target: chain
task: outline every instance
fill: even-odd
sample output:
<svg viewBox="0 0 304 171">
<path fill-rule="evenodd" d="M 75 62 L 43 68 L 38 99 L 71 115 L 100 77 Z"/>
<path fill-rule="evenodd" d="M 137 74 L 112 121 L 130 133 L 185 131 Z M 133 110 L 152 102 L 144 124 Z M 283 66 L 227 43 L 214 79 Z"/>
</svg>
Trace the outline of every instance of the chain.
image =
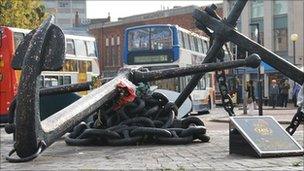
<svg viewBox="0 0 304 171">
<path fill-rule="evenodd" d="M 218 84 L 222 99 L 222 104 L 225 110 L 229 115 L 230 116 L 235 116 L 234 110 L 234 106 L 231 98 L 228 92 L 228 90 L 226 82 L 226 78 L 224 70 L 220 71 L 215 71 Z"/>
<path fill-rule="evenodd" d="M 304 122 L 304 110 L 302 108 L 304 107 L 299 107 L 290 124 L 286 129 L 287 132 L 291 135 L 293 135 L 296 130 L 301 123 L 302 122 Z"/>
<path fill-rule="evenodd" d="M 225 110 L 229 115 L 230 116 L 235 116 L 234 110 L 234 106 L 231 98 L 228 91 L 228 87 L 226 83 L 226 78 L 225 71 L 223 70 L 221 71 L 217 71 L 215 72 L 219 88 L 222 99 L 222 103 Z M 205 8 L 205 12 L 206 12 L 210 15 L 219 20 L 223 20 L 216 12 L 217 7 L 214 5 Z M 202 25 L 198 23 L 196 23 L 198 28 L 204 31 L 210 38 L 210 45 L 213 44 L 213 34 L 209 31 L 205 25 Z M 216 57 L 218 58 L 213 61 L 214 62 L 218 61 L 223 63 L 225 54 L 223 49 L 221 49 L 218 53 Z M 225 46 L 228 52 L 230 52 L 228 47 L 225 43 Z"/>
<path fill-rule="evenodd" d="M 65 142 L 69 145 L 111 145 L 115 146 L 122 145 L 131 145 L 152 143 L 169 144 L 187 144 L 192 142 L 197 139 L 203 142 L 209 142 L 210 137 L 206 135 L 206 129 L 203 122 L 199 118 L 192 116 L 182 119 L 177 119 L 178 110 L 175 104 L 170 102 L 167 97 L 160 93 L 155 92 L 151 94 L 142 93 L 131 103 L 126 104 L 117 110 L 112 109 L 113 104 L 107 104 L 107 106 L 102 107 L 98 113 L 94 115 L 93 122 L 87 124 L 83 122 L 76 126 L 70 134 L 66 137 Z"/>
</svg>

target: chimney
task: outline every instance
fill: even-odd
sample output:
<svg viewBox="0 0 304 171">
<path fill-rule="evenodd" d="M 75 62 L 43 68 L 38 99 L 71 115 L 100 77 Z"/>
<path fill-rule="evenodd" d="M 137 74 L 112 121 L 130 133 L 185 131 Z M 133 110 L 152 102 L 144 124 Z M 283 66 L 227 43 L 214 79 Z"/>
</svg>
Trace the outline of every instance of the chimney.
<svg viewBox="0 0 304 171">
<path fill-rule="evenodd" d="M 79 27 L 80 26 L 80 22 L 79 13 L 80 12 L 76 11 L 75 18 L 74 27 Z"/>
<path fill-rule="evenodd" d="M 109 13 L 108 11 L 108 17 L 107 18 L 109 23 L 111 20 L 110 11 Z"/>
</svg>

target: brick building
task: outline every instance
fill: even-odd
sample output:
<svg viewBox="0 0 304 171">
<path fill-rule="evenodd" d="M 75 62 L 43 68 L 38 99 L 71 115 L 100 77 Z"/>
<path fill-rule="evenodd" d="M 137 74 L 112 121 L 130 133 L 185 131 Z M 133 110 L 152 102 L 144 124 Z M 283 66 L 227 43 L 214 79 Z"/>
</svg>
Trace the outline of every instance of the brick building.
<svg viewBox="0 0 304 171">
<path fill-rule="evenodd" d="M 104 77 L 110 77 L 116 74 L 118 69 L 122 67 L 122 56 L 123 50 L 124 30 L 129 27 L 140 25 L 151 24 L 175 24 L 179 26 L 197 33 L 198 34 L 203 35 L 203 32 L 196 28 L 192 14 L 194 10 L 203 7 L 193 6 L 187 6 L 185 7 L 175 7 L 171 9 L 158 11 L 144 14 L 121 18 L 114 22 L 99 23 L 91 24 L 89 27 L 90 32 L 94 35 L 98 43 L 98 47 L 100 55 L 100 63 L 101 71 Z M 222 16 L 222 5 L 218 3 L 218 13 Z"/>
</svg>

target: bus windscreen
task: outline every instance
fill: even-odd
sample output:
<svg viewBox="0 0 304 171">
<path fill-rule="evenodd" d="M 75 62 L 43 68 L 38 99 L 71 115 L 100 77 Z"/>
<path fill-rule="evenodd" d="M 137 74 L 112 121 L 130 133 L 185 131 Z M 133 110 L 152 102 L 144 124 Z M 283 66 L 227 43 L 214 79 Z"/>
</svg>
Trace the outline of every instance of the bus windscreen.
<svg viewBox="0 0 304 171">
<path fill-rule="evenodd" d="M 172 30 L 168 27 L 152 27 L 148 28 L 140 28 L 128 31 L 128 51 L 135 51 L 154 50 L 159 50 L 168 49 L 172 48 Z"/>
</svg>

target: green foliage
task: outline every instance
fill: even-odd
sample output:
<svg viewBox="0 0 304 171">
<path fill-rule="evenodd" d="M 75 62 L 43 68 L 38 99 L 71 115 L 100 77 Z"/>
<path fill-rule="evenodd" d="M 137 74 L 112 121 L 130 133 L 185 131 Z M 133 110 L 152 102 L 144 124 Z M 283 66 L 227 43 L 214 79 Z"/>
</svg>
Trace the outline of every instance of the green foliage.
<svg viewBox="0 0 304 171">
<path fill-rule="evenodd" d="M 13 27 L 24 28 L 32 29 L 35 28 L 40 25 L 42 21 L 46 18 L 45 8 L 43 5 L 41 0 L 0 0 L 0 25 Z"/>
</svg>

